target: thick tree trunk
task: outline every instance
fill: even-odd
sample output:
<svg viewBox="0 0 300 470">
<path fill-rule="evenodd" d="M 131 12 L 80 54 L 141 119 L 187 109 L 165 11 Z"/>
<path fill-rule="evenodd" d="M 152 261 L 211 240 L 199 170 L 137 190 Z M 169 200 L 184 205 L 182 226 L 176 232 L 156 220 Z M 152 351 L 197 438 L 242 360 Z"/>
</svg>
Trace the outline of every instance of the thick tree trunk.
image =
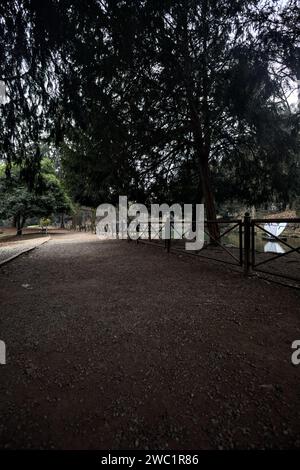
<svg viewBox="0 0 300 470">
<path fill-rule="evenodd" d="M 203 31 L 202 46 L 203 50 L 201 60 L 201 69 L 202 67 L 201 82 L 202 88 L 199 100 L 199 90 L 195 86 L 195 80 L 193 72 L 193 60 L 191 57 L 189 49 L 189 42 L 188 19 L 186 13 L 182 21 L 183 36 L 182 39 L 182 51 L 184 58 L 184 79 L 185 83 L 187 100 L 189 108 L 191 128 L 194 139 L 194 146 L 202 185 L 202 189 L 206 215 L 206 219 L 210 221 L 207 226 L 210 237 L 212 243 L 219 238 L 220 234 L 218 225 L 216 222 L 216 211 L 211 180 L 209 165 L 209 158 L 211 146 L 211 134 L 212 130 L 210 118 L 209 100 L 210 82 L 207 63 L 208 57 L 209 21 L 207 21 L 209 5 L 207 0 L 203 0 L 201 10 L 201 18 Z"/>
<path fill-rule="evenodd" d="M 206 218 L 209 222 L 207 223 L 207 227 L 210 237 L 210 242 L 213 242 L 219 238 L 220 234 L 218 223 L 214 222 L 217 218 L 214 198 L 210 172 L 208 159 L 208 155 L 204 152 L 199 151 L 199 169 L 201 177 L 202 187 L 204 199 Z"/>
<path fill-rule="evenodd" d="M 192 111 L 192 120 L 194 140 L 195 148 L 200 176 L 204 203 L 205 207 L 206 219 L 210 221 L 214 221 L 217 219 L 216 210 L 209 166 L 209 150 L 208 146 L 204 144 L 201 134 L 198 116 Z M 210 242 L 214 242 L 214 240 L 218 239 L 220 235 L 219 226 L 216 222 L 208 222 L 207 227 L 210 237 Z"/>
<path fill-rule="evenodd" d="M 210 172 L 209 165 L 210 141 L 208 136 L 209 132 L 209 128 L 207 124 L 206 129 L 206 135 L 204 139 L 202 135 L 200 119 L 195 110 L 195 106 L 190 99 L 191 120 L 195 149 L 200 176 L 205 207 L 206 219 L 212 221 L 216 221 L 216 211 Z M 220 234 L 219 227 L 216 222 L 208 222 L 207 227 L 211 242 L 219 238 Z"/>
</svg>

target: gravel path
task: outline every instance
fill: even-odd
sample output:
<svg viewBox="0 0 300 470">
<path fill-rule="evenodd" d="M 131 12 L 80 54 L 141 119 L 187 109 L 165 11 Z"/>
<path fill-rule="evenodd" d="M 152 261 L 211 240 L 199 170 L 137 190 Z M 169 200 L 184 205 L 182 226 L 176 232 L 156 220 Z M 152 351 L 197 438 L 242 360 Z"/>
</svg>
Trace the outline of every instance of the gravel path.
<svg viewBox="0 0 300 470">
<path fill-rule="evenodd" d="M 47 238 L 47 241 L 49 237 L 42 235 L 36 235 L 33 237 L 21 239 L 20 238 L 15 241 L 7 241 L 2 240 L 0 243 L 0 264 L 6 261 L 12 257 L 14 257 L 20 254 L 25 251 L 38 246 L 44 243 Z"/>
<path fill-rule="evenodd" d="M 0 339 L 6 342 L 8 364 L 0 366 L 0 446 L 6 448 L 123 449 L 127 448 L 166 449 L 300 447 L 300 368 L 291 365 L 291 342 L 300 337 L 299 293 L 256 279 L 244 279 L 240 273 L 212 263 L 166 253 L 155 247 L 119 241 L 100 241 L 90 234 L 68 234 L 55 237 L 43 246 L 1 268 L 0 296 L 1 300 Z"/>
</svg>

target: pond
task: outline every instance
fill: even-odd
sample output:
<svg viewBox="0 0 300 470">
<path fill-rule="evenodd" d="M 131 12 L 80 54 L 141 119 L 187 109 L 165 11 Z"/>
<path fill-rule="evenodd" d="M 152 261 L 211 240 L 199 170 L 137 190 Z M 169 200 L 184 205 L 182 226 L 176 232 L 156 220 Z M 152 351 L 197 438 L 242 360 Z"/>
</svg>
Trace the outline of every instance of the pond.
<svg viewBox="0 0 300 470">
<path fill-rule="evenodd" d="M 255 248 L 257 252 L 266 253 L 284 253 L 290 250 L 283 242 L 279 242 L 272 240 L 266 240 L 266 233 L 258 228 L 255 235 Z M 229 248 L 239 248 L 239 230 L 236 228 L 221 238 L 221 242 Z M 295 237 L 286 235 L 283 232 L 284 241 L 294 248 L 300 248 L 300 237 Z M 157 223 L 152 225 L 152 232 L 151 236 L 153 240 L 162 238 L 161 225 Z M 184 230 L 182 226 L 179 224 L 171 230 L 171 238 L 180 239 Z M 140 230 L 141 233 L 148 234 L 148 225 L 146 228 L 142 226 Z M 231 227 L 227 224 L 220 228 L 223 233 Z M 207 233 L 205 233 L 205 242 L 209 239 Z"/>
<path fill-rule="evenodd" d="M 263 232 L 256 232 L 255 239 L 255 247 L 256 251 L 261 252 L 286 253 L 284 252 L 289 251 L 288 247 L 282 243 L 275 241 L 268 241 L 263 238 Z M 226 245 L 231 245 L 235 247 L 239 247 L 239 236 L 238 232 L 233 231 L 226 236 L 222 237 L 223 240 Z M 300 247 L 300 238 L 286 237 L 285 242 L 292 246 L 292 247 L 296 248 Z"/>
</svg>

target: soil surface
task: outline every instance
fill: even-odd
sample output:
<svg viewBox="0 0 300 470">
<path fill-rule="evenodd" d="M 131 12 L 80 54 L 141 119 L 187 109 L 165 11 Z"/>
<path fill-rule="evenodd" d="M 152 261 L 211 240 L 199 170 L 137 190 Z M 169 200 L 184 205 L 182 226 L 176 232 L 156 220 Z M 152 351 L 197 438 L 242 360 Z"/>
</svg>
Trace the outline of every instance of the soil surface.
<svg viewBox="0 0 300 470">
<path fill-rule="evenodd" d="M 0 448 L 115 449 L 283 448 L 300 447 L 300 367 L 291 364 L 292 342 L 300 338 L 300 293 L 256 278 L 244 278 L 240 272 L 209 261 L 166 252 L 161 248 L 124 241 L 100 241 L 94 235 L 83 233 L 54 234 L 49 242 L 0 269 L 0 339 L 6 342 L 7 364 L 0 366 Z"/>
</svg>

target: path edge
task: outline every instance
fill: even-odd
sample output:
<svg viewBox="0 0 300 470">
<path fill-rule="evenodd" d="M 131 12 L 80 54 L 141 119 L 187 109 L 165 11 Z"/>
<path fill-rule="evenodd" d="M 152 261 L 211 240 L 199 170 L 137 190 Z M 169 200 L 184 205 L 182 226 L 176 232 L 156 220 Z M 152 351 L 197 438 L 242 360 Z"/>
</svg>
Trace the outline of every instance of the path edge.
<svg viewBox="0 0 300 470">
<path fill-rule="evenodd" d="M 6 264 L 7 264 L 20 256 L 33 250 L 41 246 L 50 240 L 52 238 L 49 236 L 39 244 L 35 246 L 25 249 L 22 251 L 0 262 L 0 267 L 1 267 Z"/>
</svg>

